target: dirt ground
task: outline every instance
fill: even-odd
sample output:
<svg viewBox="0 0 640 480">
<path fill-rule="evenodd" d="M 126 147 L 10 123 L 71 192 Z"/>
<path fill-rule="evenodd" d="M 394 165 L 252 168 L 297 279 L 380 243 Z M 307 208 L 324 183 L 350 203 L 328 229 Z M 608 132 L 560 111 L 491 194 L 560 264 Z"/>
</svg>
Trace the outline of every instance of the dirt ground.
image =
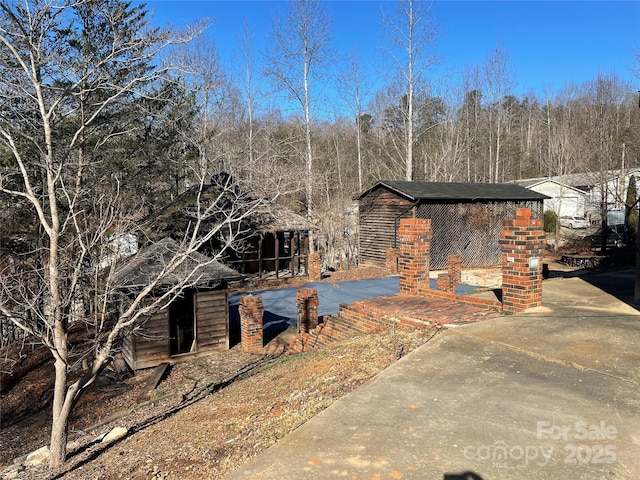
<svg viewBox="0 0 640 480">
<path fill-rule="evenodd" d="M 397 359 L 399 351 L 405 353 L 428 341 L 437 331 L 389 331 L 355 338 L 328 348 L 280 357 L 259 356 L 246 354 L 237 349 L 175 365 L 153 394 L 152 400 L 138 405 L 137 399 L 150 372 L 121 381 L 106 378 L 84 395 L 71 421 L 69 457 L 65 471 L 55 478 L 76 479 L 184 479 L 221 478 L 372 377 Z M 0 460 L 3 469 L 15 459 L 48 443 L 49 411 L 45 409 L 18 422 L 3 427 Z M 129 428 L 129 434 L 123 439 L 107 446 L 99 442 L 99 438 L 116 426 Z M 19 479 L 49 478 L 46 467 L 32 467 L 19 473 Z M 3 418 L 11 413 L 3 409 Z"/>
<path fill-rule="evenodd" d="M 402 332 L 398 331 L 357 338 L 331 348 L 296 355 L 258 356 L 244 353 L 238 348 L 173 365 L 152 395 L 151 400 L 140 403 L 139 398 L 151 370 L 125 378 L 109 368 L 83 395 L 71 418 L 69 440 L 69 460 L 60 478 L 219 478 L 239 465 L 395 361 L 400 352 L 406 353 L 431 337 L 433 332 Z M 23 344 L 0 351 L 0 473 L 15 460 L 48 443 L 53 372 L 50 354 L 43 346 Z M 323 280 L 330 282 L 378 277 L 386 274 L 380 269 L 358 269 L 331 273 Z M 130 433 L 125 439 L 113 445 L 105 446 L 96 440 L 116 426 L 127 427 Z M 33 467 L 18 473 L 21 479 L 48 478 L 45 467 Z M 277 286 L 291 286 L 308 282 L 306 278 L 281 280 Z M 83 332 L 77 331 L 72 336 L 77 348 L 82 348 Z M 260 286 L 274 287 L 273 281 Z"/>
<path fill-rule="evenodd" d="M 174 365 L 153 393 L 151 399 L 140 403 L 139 397 L 151 370 L 124 379 L 110 369 L 82 397 L 70 422 L 69 457 L 65 470 L 55 478 L 76 479 L 151 479 L 216 479 L 235 469 L 319 412 L 372 377 L 404 354 L 429 340 L 438 330 L 421 331 L 388 331 L 360 337 L 326 348 L 294 355 L 262 356 L 247 354 L 237 348 Z M 0 402 L 0 473 L 16 459 L 49 443 L 50 406 L 53 371 L 49 352 L 41 347 L 25 345 L 0 351 L 0 384 L 2 391 Z M 334 282 L 384 276 L 385 272 L 378 269 L 357 269 L 330 273 L 323 281 Z M 116 426 L 129 428 L 126 438 L 109 445 L 100 444 L 99 438 Z M 32 467 L 17 473 L 22 480 L 49 478 L 45 467 Z M 278 286 L 295 286 L 309 282 L 306 278 L 280 280 Z M 255 285 L 256 289 L 275 286 L 270 283 Z M 492 278 L 496 275 L 493 268 L 487 275 Z"/>
</svg>

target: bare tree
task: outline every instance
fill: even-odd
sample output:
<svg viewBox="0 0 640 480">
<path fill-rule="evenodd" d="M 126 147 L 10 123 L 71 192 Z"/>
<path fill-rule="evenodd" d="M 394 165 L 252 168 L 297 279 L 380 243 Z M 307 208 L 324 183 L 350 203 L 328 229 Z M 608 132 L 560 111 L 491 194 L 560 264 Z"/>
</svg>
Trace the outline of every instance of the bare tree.
<svg viewBox="0 0 640 480">
<path fill-rule="evenodd" d="M 405 118 L 404 145 L 405 179 L 411 181 L 414 177 L 414 151 L 415 133 L 418 97 L 423 91 L 426 80 L 425 75 L 428 69 L 436 62 L 437 57 L 427 50 L 435 45 L 437 29 L 432 20 L 429 5 L 425 2 L 414 0 L 398 0 L 398 15 L 394 18 L 384 18 L 385 29 L 390 36 L 395 49 L 390 51 L 391 56 L 395 62 L 399 73 L 402 79 L 402 107 L 401 112 Z"/>
<path fill-rule="evenodd" d="M 213 40 L 205 35 L 201 35 L 192 42 L 180 44 L 173 48 L 168 61 L 173 65 L 179 67 L 174 81 L 181 83 L 184 87 L 195 99 L 198 115 L 196 128 L 187 133 L 188 139 L 197 151 L 201 169 L 219 172 L 229 169 L 234 146 L 233 138 L 245 110 L 239 99 L 239 93 L 230 82 L 227 74 L 221 66 L 217 48 Z M 197 182 L 197 178 L 191 180 Z"/>
<path fill-rule="evenodd" d="M 302 111 L 304 120 L 305 156 L 306 207 L 308 221 L 313 222 L 313 164 L 312 125 L 312 109 L 314 102 L 312 84 L 327 72 L 322 69 L 328 65 L 331 37 L 331 26 L 324 7 L 319 0 L 290 0 L 287 21 L 283 24 L 279 18 L 274 22 L 273 41 L 268 57 L 267 75 L 272 78 L 279 90 L 284 91 Z M 310 251 L 314 251 L 313 239 L 310 232 Z"/>
<path fill-rule="evenodd" d="M 366 127 L 363 122 L 365 121 L 364 110 L 365 103 L 370 95 L 370 86 L 363 71 L 357 52 L 353 52 L 348 67 L 339 78 L 339 90 L 346 103 L 351 114 L 355 117 L 356 131 L 357 162 L 358 180 L 358 190 L 362 192 L 363 186 L 363 148 L 362 143 L 364 130 Z"/>
<path fill-rule="evenodd" d="M 501 171 L 501 160 L 502 146 L 504 139 L 504 130 L 509 112 L 508 106 L 503 100 L 512 90 L 514 83 L 511 64 L 508 54 L 499 44 L 488 56 L 483 65 L 483 79 L 486 86 L 486 95 L 488 103 L 489 121 L 489 157 L 490 177 L 493 182 L 499 182 L 501 178 L 501 172 L 504 172 L 504 166 Z"/>
<path fill-rule="evenodd" d="M 234 67 L 237 73 L 235 77 L 241 80 L 239 88 L 244 101 L 244 112 L 241 123 L 237 129 L 237 139 L 235 147 L 235 158 L 229 170 L 244 184 L 246 189 L 255 192 L 259 198 L 271 198 L 293 194 L 304 190 L 304 173 L 294 159 L 290 159 L 287 153 L 295 142 L 289 129 L 285 128 L 281 119 L 264 113 L 263 108 L 269 99 L 262 77 L 256 75 L 260 68 L 257 64 L 258 59 L 254 53 L 253 35 L 249 26 L 246 22 L 239 40 L 239 58 L 235 58 Z"/>
<path fill-rule="evenodd" d="M 247 130 L 246 147 L 249 166 L 249 181 L 253 184 L 253 173 L 255 169 L 255 146 L 254 141 L 255 135 L 256 99 L 258 95 L 259 91 L 256 87 L 256 83 L 254 78 L 255 70 L 255 62 L 252 47 L 252 34 L 247 23 L 245 23 L 241 40 L 241 51 L 244 67 L 244 91 L 247 119 L 246 117 Z"/>
<path fill-rule="evenodd" d="M 481 96 L 479 74 L 478 67 L 469 70 L 463 73 L 462 86 L 464 93 L 464 97 L 461 108 L 458 112 L 458 122 L 462 122 L 464 130 L 463 146 L 466 163 L 466 182 L 478 181 L 478 165 L 479 135 L 481 115 Z"/>
<path fill-rule="evenodd" d="M 50 469 L 59 469 L 65 460 L 69 415 L 83 392 L 111 360 L 123 334 L 199 279 L 201 266 L 189 263 L 193 252 L 244 214 L 246 210 L 221 211 L 221 202 L 198 203 L 190 210 L 193 220 L 179 247 L 166 258 L 159 273 L 120 309 L 114 309 L 118 288 L 113 282 L 115 270 L 101 261 L 113 246 L 114 235 L 128 232 L 140 219 L 139 207 L 123 201 L 117 170 L 104 168 L 118 156 L 114 141 L 130 135 L 132 125 L 126 122 L 124 113 L 137 101 L 153 92 L 152 85 L 168 72 L 156 60 L 160 51 L 176 40 L 166 33 L 148 28 L 144 8 L 113 0 L 44 1 L 0 1 L 0 143 L 9 154 L 0 176 L 0 195 L 26 207 L 32 214 L 38 234 L 33 248 L 11 265 L 4 264 L 0 294 L 0 313 L 48 347 L 54 359 L 55 375 L 52 416 Z M 94 335 L 92 351 L 81 354 L 91 364 L 81 377 L 70 383 L 68 375 L 75 359 L 67 340 L 70 329 L 81 321 Z M 222 220 L 202 231 L 203 222 L 223 213 Z M 169 278 L 175 280 L 158 295 L 158 287 Z M 198 171 L 200 184 L 204 184 L 206 172 Z M 222 190 L 234 192 L 233 186 L 226 185 Z M 85 303 L 87 295 L 94 299 Z"/>
</svg>

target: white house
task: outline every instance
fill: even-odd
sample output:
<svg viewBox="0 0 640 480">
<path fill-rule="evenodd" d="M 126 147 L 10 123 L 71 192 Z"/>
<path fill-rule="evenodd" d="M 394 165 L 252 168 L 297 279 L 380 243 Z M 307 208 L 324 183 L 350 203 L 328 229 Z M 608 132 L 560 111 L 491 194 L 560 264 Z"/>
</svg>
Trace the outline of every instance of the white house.
<svg viewBox="0 0 640 480">
<path fill-rule="evenodd" d="M 640 167 L 628 168 L 630 169 L 580 173 L 538 178 L 526 179 L 512 182 L 553 198 L 544 201 L 545 210 L 551 209 L 560 216 L 573 215 L 599 218 L 606 206 L 609 224 L 614 224 L 624 220 L 624 211 L 629 179 L 635 175 L 640 188 Z"/>
<path fill-rule="evenodd" d="M 588 193 L 578 188 L 563 183 L 552 178 L 544 178 L 540 179 L 535 179 L 523 180 L 514 182 L 533 191 L 546 195 L 551 198 L 544 200 L 544 211 L 552 210 L 559 216 L 583 216 L 587 213 L 588 197 Z"/>
</svg>

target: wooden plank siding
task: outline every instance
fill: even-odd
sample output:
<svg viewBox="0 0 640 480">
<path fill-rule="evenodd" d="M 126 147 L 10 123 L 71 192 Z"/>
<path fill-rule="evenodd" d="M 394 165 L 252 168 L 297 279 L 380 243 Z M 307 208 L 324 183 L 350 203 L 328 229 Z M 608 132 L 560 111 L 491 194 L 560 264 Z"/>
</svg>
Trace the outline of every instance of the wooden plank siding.
<svg viewBox="0 0 640 480">
<path fill-rule="evenodd" d="M 125 335 L 122 341 L 121 352 L 123 358 L 127 364 L 130 368 L 135 370 L 135 337 L 132 333 L 127 335 Z"/>
<path fill-rule="evenodd" d="M 226 290 L 221 290 L 201 291 L 195 292 L 195 298 L 196 352 L 171 356 L 170 346 L 169 317 L 169 308 L 164 308 L 147 319 L 138 332 L 126 336 L 123 341 L 122 348 L 122 355 L 127 364 L 134 370 L 154 367 L 164 362 L 174 362 L 180 359 L 192 357 L 198 353 L 221 349 L 229 349 L 228 299 Z"/>
<path fill-rule="evenodd" d="M 146 368 L 154 367 L 170 358 L 169 335 L 169 309 L 164 309 L 157 312 L 146 320 L 139 331 L 133 335 L 134 357 L 134 366 L 130 365 L 135 370 Z"/>
<path fill-rule="evenodd" d="M 196 293 L 196 307 L 197 341 L 199 350 L 214 348 L 229 348 L 229 332 L 227 290 L 213 290 L 200 292 Z"/>
<path fill-rule="evenodd" d="M 360 214 L 359 235 L 359 257 L 360 265 L 385 268 L 385 257 L 387 248 L 395 247 L 397 222 L 400 217 L 413 217 L 412 202 L 401 197 L 388 190 L 381 188 L 360 199 L 359 210 Z"/>
</svg>

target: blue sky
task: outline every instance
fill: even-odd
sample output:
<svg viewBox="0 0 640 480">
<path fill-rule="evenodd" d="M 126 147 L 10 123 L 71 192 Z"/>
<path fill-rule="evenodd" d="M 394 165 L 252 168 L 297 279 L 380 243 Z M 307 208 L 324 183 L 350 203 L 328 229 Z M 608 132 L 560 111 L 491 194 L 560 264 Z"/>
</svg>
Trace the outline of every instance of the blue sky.
<svg viewBox="0 0 640 480">
<path fill-rule="evenodd" d="M 634 90 L 640 89 L 640 80 L 633 76 L 631 69 L 640 69 L 634 54 L 640 50 L 640 1 L 439 1 L 432 2 L 433 21 L 440 26 L 435 51 L 443 60 L 433 73 L 434 77 L 459 72 L 471 66 L 480 65 L 498 44 L 509 54 L 516 83 L 515 93 L 535 92 L 542 97 L 545 92 L 556 92 L 568 83 L 582 83 L 596 78 L 598 72 L 615 73 L 622 79 L 632 81 Z M 251 1 L 245 0 L 199 1 L 149 0 L 146 7 L 154 13 L 154 25 L 171 23 L 179 27 L 203 17 L 212 18 L 214 22 L 208 33 L 215 41 L 223 62 L 228 63 L 236 50 L 245 20 L 255 34 L 254 44 L 259 52 L 265 49 L 273 19 L 279 9 L 284 13 L 288 3 L 280 1 Z M 350 1 L 335 0 L 326 2 L 329 17 L 333 24 L 335 48 L 346 55 L 357 47 L 364 63 L 373 72 L 380 54 L 379 46 L 385 41 L 381 28 L 381 10 L 391 13 L 396 7 L 396 1 Z"/>
</svg>

